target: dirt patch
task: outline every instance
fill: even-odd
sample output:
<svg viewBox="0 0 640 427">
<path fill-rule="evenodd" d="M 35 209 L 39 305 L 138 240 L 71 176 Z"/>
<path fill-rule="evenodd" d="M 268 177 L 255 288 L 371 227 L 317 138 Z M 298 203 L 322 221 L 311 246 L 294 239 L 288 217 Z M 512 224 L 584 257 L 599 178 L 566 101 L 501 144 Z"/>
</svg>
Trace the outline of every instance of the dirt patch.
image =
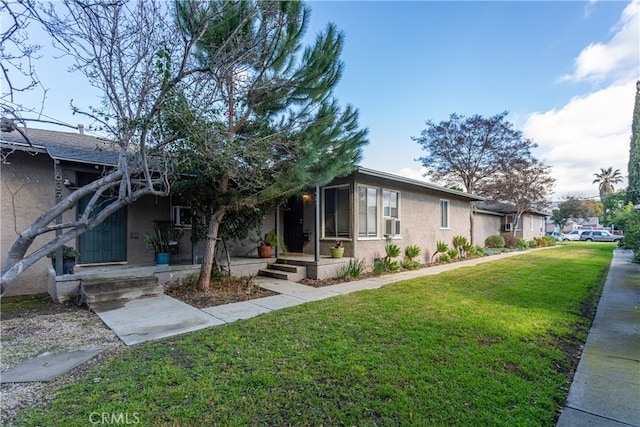
<svg viewBox="0 0 640 427">
<path fill-rule="evenodd" d="M 370 272 L 357 277 L 330 278 L 324 279 L 315 279 L 305 278 L 297 282 L 311 287 L 319 288 L 353 281 L 357 281 L 372 277 L 374 276 Z"/>
<path fill-rule="evenodd" d="M 242 277 L 241 278 L 233 277 L 231 278 L 221 278 L 217 280 L 212 280 L 208 291 L 201 291 L 197 289 L 197 284 L 194 280 L 180 284 L 170 284 L 165 291 L 167 295 L 198 308 L 204 308 L 244 301 L 276 295 L 277 293 L 261 288 L 253 282 L 252 278 Z"/>
</svg>

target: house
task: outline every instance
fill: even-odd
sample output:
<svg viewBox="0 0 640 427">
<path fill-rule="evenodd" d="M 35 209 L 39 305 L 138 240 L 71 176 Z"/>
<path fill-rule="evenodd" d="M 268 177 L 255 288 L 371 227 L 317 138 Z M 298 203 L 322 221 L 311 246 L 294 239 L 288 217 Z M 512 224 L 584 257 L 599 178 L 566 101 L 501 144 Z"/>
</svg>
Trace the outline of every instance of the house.
<svg viewBox="0 0 640 427">
<path fill-rule="evenodd" d="M 535 237 L 541 237 L 545 235 L 546 229 L 546 219 L 549 214 L 545 212 L 535 209 L 530 209 L 526 211 L 517 218 L 518 213 L 514 206 L 507 203 L 489 201 L 474 203 L 474 218 L 478 219 L 478 225 L 474 224 L 474 229 L 478 229 L 477 243 L 482 245 L 484 241 L 482 237 L 486 238 L 488 235 L 497 234 L 503 234 L 507 233 L 512 234 L 517 238 L 521 238 L 527 241 L 531 240 Z"/>
<path fill-rule="evenodd" d="M 4 128 L 0 136 L 0 148 L 2 152 L 2 163 L 0 169 L 2 184 L 1 194 L 2 200 L 1 213 L 2 221 L 0 233 L 1 263 L 5 261 L 6 255 L 18 232 L 33 222 L 36 218 L 78 187 L 90 183 L 117 163 L 117 153 L 109 141 L 85 134 L 81 126 L 79 133 L 63 132 L 35 129 L 28 129 L 28 136 L 31 144 L 27 144 L 23 136 L 15 130 Z M 144 235 L 153 231 L 155 224 L 169 224 L 172 212 L 171 197 L 145 196 L 115 213 L 100 225 L 65 244 L 76 248 L 80 253 L 78 261 L 80 266 L 153 264 L 153 256 L 144 245 Z M 61 274 L 56 275 L 50 259 L 44 258 L 21 274 L 6 295 L 29 294 L 51 292 L 52 281 L 61 280 Z M 190 233 L 182 233 L 181 239 L 175 238 L 175 255 L 191 253 Z M 63 220 L 72 220 L 76 214 L 75 210 L 65 213 Z M 49 240 L 39 236 L 34 243 L 33 248 Z M 87 200 L 82 200 L 80 206 L 86 206 Z"/>
<path fill-rule="evenodd" d="M 291 255 L 304 255 L 315 260 L 307 270 L 307 277 L 322 278 L 335 275 L 335 268 L 321 272 L 320 258 L 326 259 L 336 240 L 341 240 L 345 248 L 344 256 L 362 259 L 371 267 L 373 260 L 385 256 L 385 243 L 394 242 L 403 249 L 410 245 L 418 245 L 422 250 L 422 262 L 427 262 L 434 252 L 438 241 L 451 242 L 454 236 L 461 235 L 471 239 L 471 202 L 484 200 L 477 196 L 420 181 L 360 167 L 348 176 L 337 178 L 325 186 L 313 188 L 291 198 L 265 219 L 262 229 L 265 233 L 273 229 L 283 238 Z M 80 252 L 75 276 L 54 271 L 50 259 L 43 259 L 23 273 L 9 290 L 7 295 L 49 292 L 59 301 L 63 295 L 78 295 L 80 273 L 109 266 L 111 274 L 130 274 L 133 266 L 155 267 L 152 253 L 144 246 L 144 236 L 153 232 L 155 225 L 164 227 L 171 232 L 173 258 L 170 266 L 153 268 L 152 273 L 163 282 L 199 270 L 197 255 L 203 253 L 202 243 L 195 246 L 191 243 L 191 215 L 189 209 L 172 197 L 145 196 L 115 213 L 105 222 L 68 243 Z M 118 155 L 109 142 L 86 134 L 29 129 L 30 146 L 16 130 L 2 132 L 0 142 L 2 153 L 2 218 L 0 243 L 3 262 L 16 234 L 63 197 L 95 179 L 115 165 Z M 268 262 L 258 259 L 255 244 L 246 240 L 228 245 L 230 256 L 255 260 L 242 262 L 234 274 L 255 273 Z M 65 219 L 73 219 L 76 210 L 65 213 Z M 42 237 L 36 240 L 34 247 L 45 241 Z"/>
<path fill-rule="evenodd" d="M 266 222 L 281 231 L 289 252 L 323 256 L 328 255 L 337 240 L 341 240 L 345 249 L 344 256 L 362 259 L 371 267 L 373 260 L 385 256 L 384 246 L 388 242 L 395 243 L 403 249 L 410 245 L 418 245 L 422 250 L 422 262 L 427 262 L 435 251 L 437 242 L 441 240 L 450 244 L 454 236 L 462 235 L 470 239 L 470 227 L 471 201 L 485 200 L 481 197 L 424 182 L 370 169 L 361 167 L 347 176 L 337 178 L 325 186 L 309 190 L 298 196 L 291 197 L 274 215 L 269 217 Z M 231 255 L 241 255 L 240 250 Z"/>
</svg>

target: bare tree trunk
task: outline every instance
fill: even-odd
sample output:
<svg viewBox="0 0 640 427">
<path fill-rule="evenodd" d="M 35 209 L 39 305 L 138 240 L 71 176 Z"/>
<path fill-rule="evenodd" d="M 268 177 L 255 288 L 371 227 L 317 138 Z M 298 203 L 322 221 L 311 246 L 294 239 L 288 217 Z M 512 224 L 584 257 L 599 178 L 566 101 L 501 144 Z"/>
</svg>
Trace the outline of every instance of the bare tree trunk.
<svg viewBox="0 0 640 427">
<path fill-rule="evenodd" d="M 204 253 L 198 284 L 198 290 L 207 292 L 210 288 L 210 283 L 211 273 L 215 256 L 216 245 L 219 228 L 226 211 L 225 207 L 220 209 L 214 213 L 210 219 L 206 236 Z"/>
</svg>

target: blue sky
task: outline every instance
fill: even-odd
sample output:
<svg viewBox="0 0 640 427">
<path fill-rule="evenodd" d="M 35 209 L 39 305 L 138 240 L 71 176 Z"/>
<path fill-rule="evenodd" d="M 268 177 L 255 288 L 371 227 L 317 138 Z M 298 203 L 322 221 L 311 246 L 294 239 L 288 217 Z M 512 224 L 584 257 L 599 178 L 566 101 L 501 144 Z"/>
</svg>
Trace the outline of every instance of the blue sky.
<svg viewBox="0 0 640 427">
<path fill-rule="evenodd" d="M 569 195 L 589 197 L 597 195 L 597 186 L 593 184 L 593 173 L 610 166 L 620 169 L 626 179 L 630 132 L 636 80 L 640 78 L 640 0 L 630 2 L 596 1 L 485 2 L 383 1 L 313 1 L 308 3 L 312 10 L 309 31 L 309 41 L 330 22 L 334 22 L 346 37 L 343 55 L 345 69 L 335 94 L 342 104 L 351 104 L 360 110 L 360 125 L 368 128 L 370 143 L 364 150 L 362 166 L 419 179 L 424 172 L 416 159 L 422 155 L 420 146 L 410 139 L 424 129 L 426 120 L 439 121 L 448 119 L 451 113 L 489 116 L 509 110 L 508 120 L 539 144 L 536 156 L 552 166 L 552 174 L 557 180 L 554 197 L 558 199 Z M 48 90 L 43 112 L 46 116 L 75 125 L 85 119 L 72 116 L 68 106 L 71 98 L 81 107 L 97 104 L 94 90 L 81 84 L 81 75 L 67 73 L 68 61 L 53 58 L 46 50 L 36 65 L 44 85 Z M 36 97 L 17 100 L 32 108 L 39 108 L 41 100 Z"/>
<path fill-rule="evenodd" d="M 556 180 L 555 197 L 597 195 L 597 186 L 592 184 L 593 174 L 603 167 L 619 168 L 626 178 L 631 123 L 636 79 L 640 78 L 640 2 L 501 2 L 427 2 L 316 1 L 310 3 L 312 10 L 310 33 L 316 34 L 330 21 L 335 23 L 345 34 L 344 60 L 346 69 L 335 95 L 343 102 L 359 107 L 361 124 L 369 128 L 370 145 L 365 148 L 362 166 L 416 178 L 421 176 L 421 163 L 413 160 L 423 155 L 420 146 L 410 139 L 425 129 L 425 120 L 446 121 L 451 113 L 489 116 L 509 110 L 508 120 L 540 145 L 535 155 L 552 165 Z"/>
</svg>

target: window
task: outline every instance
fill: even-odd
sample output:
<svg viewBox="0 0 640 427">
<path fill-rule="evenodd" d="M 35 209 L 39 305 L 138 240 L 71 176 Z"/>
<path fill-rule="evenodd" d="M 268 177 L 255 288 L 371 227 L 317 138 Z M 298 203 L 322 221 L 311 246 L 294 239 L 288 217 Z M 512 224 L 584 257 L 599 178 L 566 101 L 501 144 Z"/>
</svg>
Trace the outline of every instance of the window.
<svg viewBox="0 0 640 427">
<path fill-rule="evenodd" d="M 377 218 L 378 204 L 378 189 L 361 186 L 358 187 L 358 237 L 378 237 L 377 226 L 378 222 Z"/>
<path fill-rule="evenodd" d="M 384 231 L 384 235 L 400 235 L 399 207 L 400 193 L 395 191 L 387 190 L 382 190 L 383 200 L 383 209 Z"/>
<path fill-rule="evenodd" d="M 546 227 L 545 220 L 545 218 L 540 218 L 540 233 L 543 233 Z"/>
<path fill-rule="evenodd" d="M 323 218 L 324 222 L 323 229 L 323 237 L 332 238 L 349 238 L 349 186 L 343 186 L 323 189 Z"/>
<path fill-rule="evenodd" d="M 449 201 L 447 200 L 440 200 L 440 228 L 449 228 Z"/>
<path fill-rule="evenodd" d="M 531 215 L 529 216 L 530 220 L 530 225 L 529 227 L 530 231 L 533 231 L 534 225 L 534 220 L 533 215 Z"/>
<path fill-rule="evenodd" d="M 174 225 L 180 227 L 190 227 L 192 223 L 192 212 L 190 208 L 182 206 L 173 206 L 173 217 Z"/>
</svg>

